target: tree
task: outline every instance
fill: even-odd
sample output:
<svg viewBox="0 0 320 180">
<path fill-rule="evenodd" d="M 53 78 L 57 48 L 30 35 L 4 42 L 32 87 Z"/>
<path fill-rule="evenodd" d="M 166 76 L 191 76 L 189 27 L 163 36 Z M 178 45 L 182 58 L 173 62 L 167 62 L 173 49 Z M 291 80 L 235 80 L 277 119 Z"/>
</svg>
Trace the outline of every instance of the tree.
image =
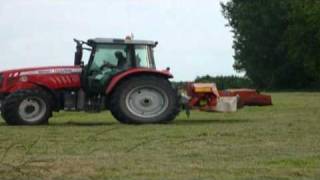
<svg viewBox="0 0 320 180">
<path fill-rule="evenodd" d="M 288 47 L 288 55 L 290 63 L 299 67 L 300 72 L 296 74 L 300 74 L 299 79 L 300 84 L 304 86 L 311 86 L 316 88 L 320 88 L 320 1 L 316 0 L 291 0 L 291 10 L 288 18 L 289 24 L 284 41 Z"/>
<path fill-rule="evenodd" d="M 258 88 L 300 88 L 309 87 L 320 79 L 319 72 L 319 59 L 320 51 L 317 51 L 319 42 L 319 2 L 316 0 L 257 0 L 253 1 L 243 0 L 232 0 L 222 5 L 223 14 L 227 19 L 234 35 L 235 62 L 233 67 L 238 71 L 245 72 Z"/>
</svg>

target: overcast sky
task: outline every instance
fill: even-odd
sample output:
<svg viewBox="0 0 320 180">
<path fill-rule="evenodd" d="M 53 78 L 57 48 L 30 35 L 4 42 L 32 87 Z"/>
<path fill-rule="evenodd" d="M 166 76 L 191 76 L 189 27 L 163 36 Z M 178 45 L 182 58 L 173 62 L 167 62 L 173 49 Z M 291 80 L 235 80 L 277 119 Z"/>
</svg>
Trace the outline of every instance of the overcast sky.
<svg viewBox="0 0 320 180">
<path fill-rule="evenodd" d="M 232 67 L 233 62 L 232 35 L 229 28 L 225 27 L 226 22 L 221 13 L 220 2 L 224 0 L 98 0 L 0 0 L 0 70 L 24 67 L 29 67 L 51 65 L 72 65 L 75 46 L 72 39 L 77 38 L 85 40 L 96 37 L 112 37 L 123 38 L 126 34 L 134 33 L 136 39 L 158 40 L 159 44 L 156 50 L 156 62 L 159 69 L 170 67 L 175 76 L 175 80 L 193 80 L 198 75 L 227 75 L 236 74 Z"/>
</svg>

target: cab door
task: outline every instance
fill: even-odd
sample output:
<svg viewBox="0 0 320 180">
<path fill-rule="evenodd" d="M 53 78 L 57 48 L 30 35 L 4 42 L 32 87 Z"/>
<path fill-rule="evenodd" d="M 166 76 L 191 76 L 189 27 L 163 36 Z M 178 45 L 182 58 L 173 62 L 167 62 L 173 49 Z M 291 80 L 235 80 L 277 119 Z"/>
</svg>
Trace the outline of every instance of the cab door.
<svg viewBox="0 0 320 180">
<path fill-rule="evenodd" d="M 96 94 L 103 93 L 109 80 L 116 74 L 129 68 L 132 67 L 132 62 L 130 56 L 131 53 L 129 51 L 131 48 L 126 45 L 103 44 L 95 46 L 93 53 L 89 63 L 86 68 L 86 71 L 84 76 L 85 80 L 85 85 L 84 89 L 90 94 Z"/>
</svg>

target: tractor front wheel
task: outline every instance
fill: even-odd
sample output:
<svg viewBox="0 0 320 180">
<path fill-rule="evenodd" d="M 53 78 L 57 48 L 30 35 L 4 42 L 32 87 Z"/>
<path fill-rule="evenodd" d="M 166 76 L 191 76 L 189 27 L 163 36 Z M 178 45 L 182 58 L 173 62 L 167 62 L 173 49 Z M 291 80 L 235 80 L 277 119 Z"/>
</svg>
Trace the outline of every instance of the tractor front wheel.
<svg viewBox="0 0 320 180">
<path fill-rule="evenodd" d="M 14 93 L 8 96 L 4 101 L 3 105 L 1 109 L 1 114 L 4 120 L 10 125 L 36 125 L 47 124 L 50 117 L 52 113 L 52 102 L 51 95 L 43 90 L 39 89 L 29 89 L 25 90 L 21 90 Z"/>
<path fill-rule="evenodd" d="M 111 98 L 111 103 L 110 110 L 117 120 L 123 123 L 136 124 L 162 123 L 169 122 L 175 119 L 179 112 L 179 108 L 178 97 L 177 93 L 172 87 L 170 83 L 167 79 L 161 77 L 153 76 L 139 76 L 130 78 L 121 83 L 115 90 Z"/>
</svg>

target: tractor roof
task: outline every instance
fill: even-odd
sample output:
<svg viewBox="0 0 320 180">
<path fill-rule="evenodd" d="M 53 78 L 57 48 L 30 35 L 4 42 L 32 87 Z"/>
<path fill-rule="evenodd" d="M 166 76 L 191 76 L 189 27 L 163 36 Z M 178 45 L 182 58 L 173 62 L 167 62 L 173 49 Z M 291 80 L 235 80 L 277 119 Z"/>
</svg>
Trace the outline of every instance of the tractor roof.
<svg viewBox="0 0 320 180">
<path fill-rule="evenodd" d="M 155 41 L 139 40 L 122 39 L 106 38 L 96 38 L 94 39 L 89 39 L 88 42 L 89 45 L 98 44 L 128 44 L 145 45 L 155 46 L 159 43 Z"/>
</svg>

